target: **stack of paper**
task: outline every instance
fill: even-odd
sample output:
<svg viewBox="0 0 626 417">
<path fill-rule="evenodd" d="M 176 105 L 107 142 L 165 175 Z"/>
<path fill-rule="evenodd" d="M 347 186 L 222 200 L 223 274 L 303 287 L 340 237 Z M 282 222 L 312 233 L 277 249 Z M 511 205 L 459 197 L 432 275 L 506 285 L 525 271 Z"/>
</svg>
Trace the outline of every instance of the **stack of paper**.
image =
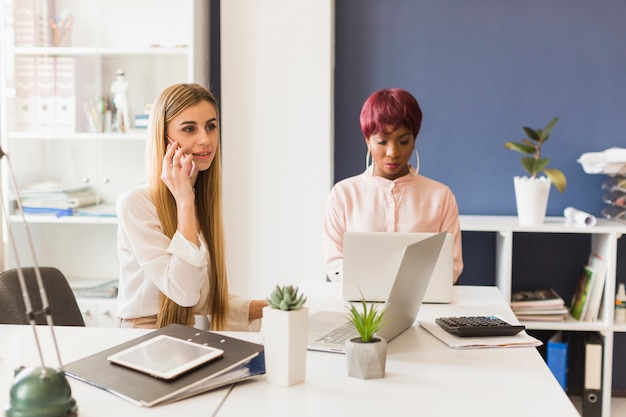
<svg viewBox="0 0 626 417">
<path fill-rule="evenodd" d="M 73 209 L 94 205 L 99 203 L 103 200 L 89 187 L 84 185 L 72 186 L 65 185 L 53 182 L 45 182 L 24 187 L 20 192 L 21 198 L 21 204 L 24 209 L 25 213 L 36 214 L 51 214 L 66 213 L 71 216 Z"/>
</svg>

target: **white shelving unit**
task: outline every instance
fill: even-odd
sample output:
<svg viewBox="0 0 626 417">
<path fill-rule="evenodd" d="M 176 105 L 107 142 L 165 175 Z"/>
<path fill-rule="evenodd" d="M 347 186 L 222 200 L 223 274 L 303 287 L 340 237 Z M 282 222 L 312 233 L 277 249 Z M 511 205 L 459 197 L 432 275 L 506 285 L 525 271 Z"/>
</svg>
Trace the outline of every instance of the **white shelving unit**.
<svg viewBox="0 0 626 417">
<path fill-rule="evenodd" d="M 564 322 L 524 322 L 527 328 L 533 330 L 598 331 L 604 336 L 603 400 L 603 417 L 610 417 L 613 358 L 614 333 L 626 332 L 626 324 L 614 324 L 614 300 L 616 288 L 617 250 L 618 241 L 626 231 L 626 224 L 600 219 L 595 227 L 581 227 L 565 223 L 565 219 L 561 217 L 548 217 L 541 226 L 519 226 L 517 216 L 462 215 L 460 219 L 462 232 L 494 232 L 496 241 L 495 268 L 496 273 L 495 282 L 505 298 L 510 301 L 513 284 L 512 264 L 515 256 L 514 237 L 516 233 L 559 234 L 586 234 L 591 236 L 591 250 L 601 255 L 607 264 L 607 276 L 604 290 L 602 307 L 597 322 L 582 322 L 569 318 Z"/>
<path fill-rule="evenodd" d="M 146 130 L 134 128 L 134 120 L 164 87 L 180 82 L 194 82 L 208 86 L 209 72 L 209 3 L 203 0 L 5 0 L 2 4 L 0 26 L 0 137 L 2 149 L 9 155 L 18 186 L 44 181 L 75 185 L 87 184 L 103 199 L 103 203 L 113 208 L 120 193 L 145 181 L 144 159 Z M 24 224 L 21 216 L 13 212 L 10 216 L 11 228 L 16 238 L 20 265 L 32 265 L 25 225 L 31 232 L 38 265 L 56 266 L 73 282 L 93 280 L 94 284 L 118 278 L 119 266 L 116 251 L 117 220 L 113 217 L 63 217 L 28 215 Z M 124 132 L 93 130 L 83 109 L 85 103 L 100 104 L 105 96 L 112 97 L 110 88 L 118 69 L 122 69 L 129 83 L 128 94 L 131 124 Z M 56 21 L 56 16 L 72 15 L 67 45 L 55 46 L 51 44 L 50 21 Z M 2 161 L 2 197 L 6 207 L 15 207 L 14 193 L 7 165 Z M 15 254 L 3 226 L 3 269 L 16 267 Z M 99 300 L 83 300 L 91 312 L 102 310 L 115 314 L 109 300 L 103 300 L 102 308 L 92 305 Z M 40 86 L 44 63 L 52 63 L 53 72 L 48 84 Z M 70 77 L 61 77 L 61 63 L 70 67 Z M 70 97 L 59 94 L 64 88 L 71 92 Z M 34 71 L 30 76 L 24 72 L 24 66 Z M 36 86 L 29 90 L 29 82 Z"/>
</svg>

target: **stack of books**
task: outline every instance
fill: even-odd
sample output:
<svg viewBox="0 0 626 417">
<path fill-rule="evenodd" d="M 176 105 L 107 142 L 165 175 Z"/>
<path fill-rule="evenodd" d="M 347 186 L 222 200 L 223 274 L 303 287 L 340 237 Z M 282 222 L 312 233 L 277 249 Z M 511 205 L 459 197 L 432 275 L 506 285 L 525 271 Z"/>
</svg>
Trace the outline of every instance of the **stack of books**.
<svg viewBox="0 0 626 417">
<path fill-rule="evenodd" d="M 516 291 L 512 293 L 510 306 L 520 321 L 563 321 L 567 316 L 568 310 L 562 297 L 553 288 L 541 288 L 543 289 L 524 290 Z"/>
</svg>

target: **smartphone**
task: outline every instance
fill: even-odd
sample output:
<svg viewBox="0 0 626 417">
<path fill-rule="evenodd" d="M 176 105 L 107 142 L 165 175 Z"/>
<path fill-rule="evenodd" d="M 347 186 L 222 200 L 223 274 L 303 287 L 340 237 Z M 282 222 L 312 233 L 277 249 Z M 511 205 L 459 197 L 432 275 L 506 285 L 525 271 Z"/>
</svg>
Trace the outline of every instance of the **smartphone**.
<svg viewBox="0 0 626 417">
<path fill-rule="evenodd" d="M 195 163 L 192 159 L 192 164 L 191 169 L 190 169 L 188 174 L 189 178 L 192 178 L 195 172 Z M 169 142 L 173 144 L 174 142 L 168 135 L 167 138 L 169 141 Z M 189 155 L 185 153 L 186 157 L 189 157 Z M 177 150 L 181 148 L 179 147 L 178 147 Z"/>
</svg>

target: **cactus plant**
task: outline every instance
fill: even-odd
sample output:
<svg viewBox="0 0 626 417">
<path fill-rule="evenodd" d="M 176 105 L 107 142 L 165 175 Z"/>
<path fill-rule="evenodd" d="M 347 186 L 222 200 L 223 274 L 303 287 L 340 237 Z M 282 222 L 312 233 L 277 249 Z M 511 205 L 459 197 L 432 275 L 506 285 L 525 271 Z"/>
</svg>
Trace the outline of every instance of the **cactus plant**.
<svg viewBox="0 0 626 417">
<path fill-rule="evenodd" d="M 298 288 L 291 285 L 286 285 L 282 287 L 277 284 L 269 298 L 266 299 L 269 305 L 273 308 L 287 311 L 292 310 L 300 310 L 303 306 L 307 299 L 303 294 L 298 295 Z"/>
</svg>

